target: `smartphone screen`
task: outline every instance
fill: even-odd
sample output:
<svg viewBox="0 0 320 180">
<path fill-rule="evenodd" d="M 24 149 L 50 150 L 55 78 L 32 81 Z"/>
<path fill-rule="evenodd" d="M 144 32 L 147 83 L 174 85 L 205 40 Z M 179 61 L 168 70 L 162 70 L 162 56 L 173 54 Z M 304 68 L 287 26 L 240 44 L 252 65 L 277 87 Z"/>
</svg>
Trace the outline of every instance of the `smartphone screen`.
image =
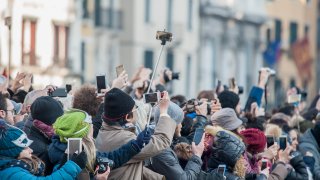
<svg viewBox="0 0 320 180">
<path fill-rule="evenodd" d="M 80 138 L 69 138 L 68 141 L 68 147 L 67 151 L 68 149 L 67 155 L 68 153 L 68 161 L 70 157 L 71 156 L 75 153 L 79 154 L 82 150 L 82 139 Z"/>
<path fill-rule="evenodd" d="M 51 97 L 67 97 L 67 92 L 66 88 L 57 88 L 57 89 L 53 91 L 53 92 L 49 94 Z"/>
<path fill-rule="evenodd" d="M 204 131 L 204 129 L 202 128 L 197 128 L 195 131 L 193 142 L 195 142 L 196 145 L 198 145 L 201 141 Z"/>
<path fill-rule="evenodd" d="M 226 165 L 219 165 L 218 168 L 218 174 L 222 174 L 220 175 L 224 176 L 226 167 Z"/>
<path fill-rule="evenodd" d="M 159 93 L 148 93 L 150 94 L 146 94 L 142 95 L 144 96 L 144 102 L 147 103 L 154 103 L 158 102 L 159 97 Z"/>
<path fill-rule="evenodd" d="M 117 78 L 118 76 L 119 78 L 119 76 L 124 70 L 124 66 L 122 65 L 120 65 L 116 67 Z"/>
<path fill-rule="evenodd" d="M 301 94 L 292 94 L 294 95 L 289 95 L 288 98 L 288 103 L 292 104 L 299 103 L 300 103 L 301 99 Z"/>
<path fill-rule="evenodd" d="M 267 161 L 266 160 L 262 160 L 261 170 L 263 170 L 267 168 Z"/>
<path fill-rule="evenodd" d="M 106 80 L 105 75 L 98 75 L 100 76 L 96 76 L 97 87 L 98 93 L 101 93 L 101 89 L 106 89 Z"/>
<path fill-rule="evenodd" d="M 267 136 L 267 146 L 268 148 L 274 144 L 274 137 L 272 136 Z"/>
<path fill-rule="evenodd" d="M 283 136 L 279 137 L 279 143 L 280 149 L 285 150 L 287 145 L 287 138 L 288 137 Z"/>
</svg>

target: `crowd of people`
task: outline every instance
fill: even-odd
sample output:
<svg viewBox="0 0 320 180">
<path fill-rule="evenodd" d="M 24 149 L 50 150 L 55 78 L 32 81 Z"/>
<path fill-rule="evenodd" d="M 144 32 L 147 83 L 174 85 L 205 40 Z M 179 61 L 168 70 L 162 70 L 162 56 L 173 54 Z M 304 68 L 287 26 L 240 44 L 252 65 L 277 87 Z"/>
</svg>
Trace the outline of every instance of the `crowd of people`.
<svg viewBox="0 0 320 180">
<path fill-rule="evenodd" d="M 69 91 L 66 97 L 57 97 L 51 96 L 57 87 L 49 84 L 43 89 L 33 89 L 31 73 L 20 73 L 12 80 L 0 75 L 0 179 L 66 179 L 153 180 L 163 179 L 174 180 L 203 180 L 220 179 L 235 180 L 239 179 L 260 180 L 320 180 L 320 94 L 307 104 L 305 95 L 296 102 L 281 102 L 282 106 L 273 108 L 265 113 L 263 99 L 271 71 L 267 68 L 262 68 L 259 73 L 259 81 L 251 89 L 247 99 L 240 99 L 239 86 L 225 88 L 221 85 L 211 90 L 203 90 L 195 98 L 188 98 L 183 95 L 172 95 L 167 88 L 168 83 L 174 79 L 172 71 L 168 69 L 161 70 L 154 82 L 150 82 L 151 69 L 140 67 L 130 80 L 125 70 L 113 80 L 110 88 L 98 90 L 95 85 L 86 84 Z M 81 151 L 70 154 L 68 141 L 72 138 L 81 138 Z M 150 87 L 152 93 L 156 93 L 158 98 L 152 102 L 146 102 L 144 96 Z M 287 92 L 287 97 L 301 94 L 299 87 L 290 87 Z"/>
</svg>

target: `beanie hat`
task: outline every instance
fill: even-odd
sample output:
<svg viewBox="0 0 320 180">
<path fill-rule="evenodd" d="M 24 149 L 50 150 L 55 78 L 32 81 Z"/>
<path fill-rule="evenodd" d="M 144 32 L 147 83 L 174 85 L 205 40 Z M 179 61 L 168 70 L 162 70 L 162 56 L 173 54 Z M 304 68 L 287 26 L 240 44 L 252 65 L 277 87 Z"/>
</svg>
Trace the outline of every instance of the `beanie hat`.
<svg viewBox="0 0 320 180">
<path fill-rule="evenodd" d="M 92 124 L 91 116 L 86 113 L 86 112 L 76 109 L 72 109 L 68 111 L 67 111 L 61 116 L 57 119 L 57 120 L 53 125 L 55 132 L 60 138 L 60 141 L 66 143 L 68 138 L 81 138 L 85 137 L 88 133 L 90 128 L 90 124 Z"/>
<path fill-rule="evenodd" d="M 224 108 L 220 110 L 212 115 L 211 119 L 212 125 L 216 125 L 220 126 L 225 129 L 231 131 L 236 129 L 242 125 L 243 123 L 237 116 L 234 110 L 235 109 L 228 108 Z"/>
<path fill-rule="evenodd" d="M 38 97 L 32 104 L 31 107 L 31 115 L 33 119 L 36 119 L 48 125 L 52 125 L 56 120 L 59 116 L 63 115 L 63 109 L 61 105 L 55 100 L 52 97 L 48 96 Z"/>
<path fill-rule="evenodd" d="M 33 141 L 29 139 L 28 138 L 26 134 L 21 130 L 18 128 L 5 123 L 5 121 L 1 120 L 0 121 L 0 156 L 10 157 L 13 158 L 17 158 L 22 151 L 23 151 L 25 147 L 29 147 L 30 145 Z"/>
<path fill-rule="evenodd" d="M 218 97 L 220 103 L 222 108 L 230 108 L 235 109 L 238 104 L 240 100 L 238 95 L 235 93 L 231 91 L 226 90 L 222 92 L 221 92 Z"/>
<path fill-rule="evenodd" d="M 135 101 L 127 94 L 121 90 L 117 88 L 114 88 L 112 89 L 106 93 L 104 101 L 104 113 L 103 118 L 106 120 L 116 121 L 122 118 L 127 114 L 131 112 L 134 107 L 135 103 Z"/>
<path fill-rule="evenodd" d="M 170 119 L 173 119 L 176 123 L 177 124 L 183 123 L 182 122 L 184 118 L 184 114 L 182 109 L 176 104 L 170 101 L 169 106 L 167 111 L 168 115 L 172 118 Z M 157 106 L 155 109 L 154 119 L 156 124 L 157 124 L 158 120 L 159 122 L 160 116 L 160 108 Z"/>
<path fill-rule="evenodd" d="M 256 154 L 257 153 L 263 152 L 264 149 L 266 145 L 266 138 L 265 134 L 261 131 L 255 128 L 250 128 L 240 132 L 240 134 L 244 137 L 244 141 L 246 145 L 247 143 L 247 150 L 252 153 Z"/>
</svg>

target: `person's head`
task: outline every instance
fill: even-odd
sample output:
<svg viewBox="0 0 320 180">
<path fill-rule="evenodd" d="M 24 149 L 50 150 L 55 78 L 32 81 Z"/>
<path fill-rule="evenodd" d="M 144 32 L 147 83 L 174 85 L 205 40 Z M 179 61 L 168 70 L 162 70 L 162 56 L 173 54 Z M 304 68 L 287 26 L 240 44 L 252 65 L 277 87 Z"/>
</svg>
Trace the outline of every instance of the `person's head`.
<svg viewBox="0 0 320 180">
<path fill-rule="evenodd" d="M 13 125 L 14 123 L 14 107 L 12 103 L 8 98 L 1 94 L 0 95 L 0 118 L 3 119 L 9 124 Z"/>
<path fill-rule="evenodd" d="M 30 92 L 25 96 L 25 98 L 23 104 L 22 113 L 29 113 L 27 114 L 31 113 L 31 106 L 34 101 L 38 98 L 42 96 L 47 96 L 47 93 L 45 91 L 41 90 L 34 90 Z"/>
<path fill-rule="evenodd" d="M 296 151 L 297 149 L 298 143 L 299 145 L 298 138 L 298 131 L 295 129 L 291 129 L 289 132 L 289 136 L 291 140 L 291 145 L 293 149 L 293 151 Z"/>
<path fill-rule="evenodd" d="M 277 113 L 273 115 L 270 120 L 269 123 L 272 124 L 278 125 L 283 131 L 288 132 L 289 128 L 290 117 L 282 113 Z"/>
<path fill-rule="evenodd" d="M 280 137 L 282 134 L 282 130 L 278 125 L 272 124 L 267 124 L 266 126 L 265 135 L 270 136 L 276 137 Z"/>
<path fill-rule="evenodd" d="M 198 100 L 205 99 L 207 99 L 209 102 L 214 100 L 215 98 L 216 100 L 216 97 L 213 90 L 204 90 L 200 92 L 197 97 Z"/>
<path fill-rule="evenodd" d="M 104 106 L 103 121 L 108 124 L 111 125 L 118 125 L 122 126 L 127 123 L 134 123 L 137 118 L 137 108 L 135 104 L 135 101 L 127 94 L 121 90 L 117 88 L 113 88 L 105 94 L 104 102 Z"/>
<path fill-rule="evenodd" d="M 62 107 L 60 103 L 49 96 L 43 96 L 38 98 L 32 103 L 31 108 L 31 115 L 34 120 L 37 120 L 42 122 L 50 126 L 54 123 L 59 116 L 63 115 L 63 111 Z"/>
<path fill-rule="evenodd" d="M 175 103 L 180 107 L 182 108 L 184 104 L 187 100 L 185 96 L 181 95 L 177 95 L 172 97 L 171 98 L 170 100 Z"/>
<path fill-rule="evenodd" d="M 92 116 L 96 116 L 99 106 L 101 103 L 101 99 L 97 98 L 96 90 L 95 86 L 89 85 L 84 85 L 74 93 L 73 106 L 73 108 L 79 109 L 85 111 L 90 115 Z"/>
<path fill-rule="evenodd" d="M 174 136 L 176 137 L 180 137 L 181 135 L 181 130 L 182 124 L 181 124 L 183 120 L 184 116 L 183 110 L 176 104 L 172 102 L 170 102 L 168 109 L 168 114 L 176 123 L 177 124 L 176 129 Z M 155 108 L 154 119 L 157 125 L 158 120 L 159 122 L 160 116 L 160 111 L 159 107 L 157 107 Z"/>
<path fill-rule="evenodd" d="M 71 110 L 65 112 L 62 116 L 59 117 L 53 125 L 53 128 L 55 132 L 59 137 L 60 138 L 60 142 L 65 143 L 67 143 L 69 137 L 70 138 L 82 138 L 82 143 L 85 153 L 86 151 L 88 161 L 87 166 L 86 166 L 90 172 L 94 172 L 94 165 L 96 157 L 96 149 L 94 144 L 93 135 L 92 117 L 84 111 L 76 109 L 69 109 Z"/>
<path fill-rule="evenodd" d="M 26 134 L 20 129 L 8 124 L 4 121 L 0 119 L 0 156 L 6 157 L 8 158 L 17 159 L 26 158 L 31 159 L 31 155 L 32 151 L 29 147 L 30 145 L 33 141 L 29 139 L 28 138 Z"/>
<path fill-rule="evenodd" d="M 258 129 L 252 128 L 248 129 L 247 129 L 241 132 L 241 134 L 245 143 L 247 146 L 247 151 L 252 154 L 255 154 L 263 152 L 265 148 L 266 144 L 266 137 L 264 133 Z"/>
<path fill-rule="evenodd" d="M 258 129 L 262 131 L 265 131 L 265 129 L 267 121 L 266 117 L 264 116 L 253 117 L 250 113 L 246 113 L 246 117 L 248 120 L 248 122 L 246 124 L 246 128 L 254 128 Z"/>
<path fill-rule="evenodd" d="M 234 109 L 237 114 L 240 114 L 241 111 L 240 100 L 239 96 L 235 93 L 231 91 L 226 90 L 222 92 L 221 92 L 218 97 L 219 100 L 222 108 L 230 108 Z"/>
<path fill-rule="evenodd" d="M 237 116 L 234 110 L 235 109 L 228 108 L 224 108 L 215 113 L 211 116 L 211 121 L 212 125 L 216 125 L 220 126 L 225 129 L 231 131 L 235 132 L 235 133 L 239 134 L 240 131 L 243 130 L 243 125 L 242 127 L 243 122 Z"/>
</svg>

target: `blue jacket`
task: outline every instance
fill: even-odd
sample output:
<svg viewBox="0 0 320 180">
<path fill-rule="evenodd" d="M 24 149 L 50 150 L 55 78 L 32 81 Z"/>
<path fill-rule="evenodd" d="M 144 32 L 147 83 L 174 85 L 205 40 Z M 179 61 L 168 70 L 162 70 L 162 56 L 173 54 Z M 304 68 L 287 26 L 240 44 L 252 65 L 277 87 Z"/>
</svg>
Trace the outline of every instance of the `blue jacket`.
<svg viewBox="0 0 320 180">
<path fill-rule="evenodd" d="M 126 144 L 115 150 L 111 152 L 97 152 L 96 156 L 110 159 L 114 161 L 114 165 L 113 169 L 120 167 L 122 165 L 128 161 L 134 156 L 139 153 L 141 149 L 132 143 L 135 140 L 131 140 Z M 59 164 L 60 160 L 62 159 L 66 149 L 67 149 L 67 144 L 65 143 L 61 143 L 59 137 L 55 135 L 52 139 L 52 142 L 49 147 L 48 152 L 50 161 L 55 165 Z"/>
<path fill-rule="evenodd" d="M 1 171 L 0 172 L 0 179 L 11 180 L 20 180 L 24 179 L 31 180 L 48 180 L 67 179 L 75 179 L 80 172 L 81 170 L 79 166 L 75 163 L 72 161 L 68 161 L 58 170 L 52 173 L 51 175 L 43 177 L 39 177 L 35 176 L 25 169 L 24 169 L 20 167 L 13 167 L 7 168 Z M 6 164 L 11 160 L 0 160 L 0 167 Z"/>
</svg>

